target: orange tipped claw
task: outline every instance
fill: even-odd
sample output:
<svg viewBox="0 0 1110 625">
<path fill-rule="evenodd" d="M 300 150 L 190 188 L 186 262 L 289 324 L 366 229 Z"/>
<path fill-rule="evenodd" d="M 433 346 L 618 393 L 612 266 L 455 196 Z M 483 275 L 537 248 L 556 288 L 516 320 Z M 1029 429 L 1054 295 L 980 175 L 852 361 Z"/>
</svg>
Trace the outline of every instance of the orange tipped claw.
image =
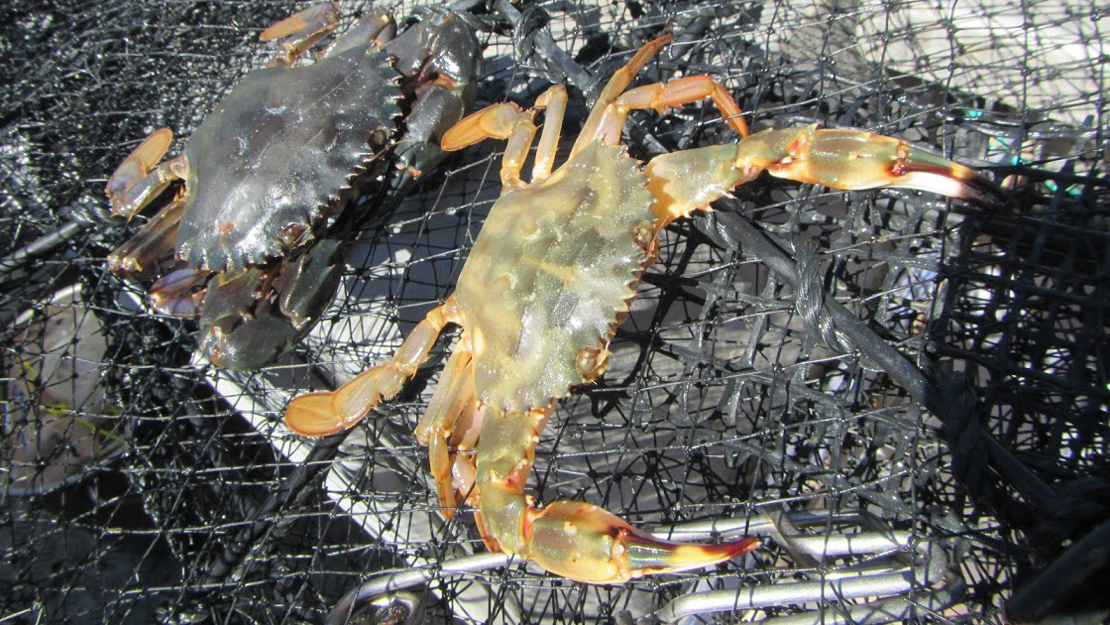
<svg viewBox="0 0 1110 625">
<path fill-rule="evenodd" d="M 893 186 L 937 193 L 989 208 L 1007 203 L 1005 194 L 997 185 L 968 167 L 937 156 L 919 149 L 910 147 L 905 157 L 892 169 L 897 181 Z"/>
<path fill-rule="evenodd" d="M 623 520 L 602 508 L 584 502 L 562 501 L 551 504 L 531 517 L 530 530 L 531 537 L 527 556 L 549 571 L 574 580 L 591 583 L 618 583 L 650 574 L 681 571 L 699 568 L 726 561 L 757 549 L 761 544 L 751 537 L 723 544 L 683 544 L 660 539 L 633 527 Z"/>
<path fill-rule="evenodd" d="M 839 129 L 818 129 L 814 125 L 803 128 L 770 129 L 760 132 L 737 144 L 737 166 L 763 168 L 776 176 L 846 190 L 859 190 L 885 187 L 923 190 L 987 206 L 993 206 L 1005 203 L 1005 196 L 995 185 L 967 167 L 911 146 L 903 140 L 857 130 Z"/>
</svg>

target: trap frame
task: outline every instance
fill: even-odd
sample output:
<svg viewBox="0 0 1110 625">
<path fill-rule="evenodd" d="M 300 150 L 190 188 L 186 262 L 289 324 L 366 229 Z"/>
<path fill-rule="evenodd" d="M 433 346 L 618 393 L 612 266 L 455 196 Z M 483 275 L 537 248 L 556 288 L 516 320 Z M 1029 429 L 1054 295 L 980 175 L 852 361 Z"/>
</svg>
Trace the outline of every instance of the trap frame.
<svg viewBox="0 0 1110 625">
<path fill-rule="evenodd" d="M 104 255 L 135 229 L 106 219 L 105 178 L 142 136 L 168 125 L 184 140 L 221 96 L 269 54 L 256 34 L 302 6 L 286 2 L 13 3 L 0 11 L 3 128 L 0 132 L 0 305 L 5 391 L 0 522 L 0 617 L 5 622 L 318 622 L 346 599 L 362 610 L 380 598 L 431 622 L 795 622 L 1036 620 L 1050 613 L 1106 614 L 1094 592 L 1108 566 L 1089 545 L 1105 544 L 1110 487 L 1107 469 L 1107 134 L 1106 13 L 1079 3 L 1031 2 L 1018 9 L 984 0 L 951 6 L 912 2 L 669 2 L 494 4 L 473 10 L 486 54 L 478 101 L 530 101 L 554 79 L 573 88 L 566 135 L 571 136 L 597 86 L 641 44 L 672 27 L 679 40 L 643 73 L 646 81 L 704 72 L 723 82 L 757 127 L 817 122 L 903 137 L 980 169 L 1011 191 L 1015 205 L 989 213 L 910 191 L 838 192 L 761 177 L 710 214 L 672 226 L 613 347 L 610 369 L 600 381 L 560 403 L 540 443 L 530 489 L 542 501 L 582 498 L 665 535 L 716 537 L 749 533 L 765 539 L 760 552 L 716 568 L 602 587 L 572 583 L 486 553 L 466 513 L 442 521 L 422 450 L 410 434 L 437 378 L 446 340 L 416 380 L 347 436 L 306 443 L 283 428 L 280 411 L 291 394 L 332 385 L 388 355 L 424 313 L 447 296 L 498 190 L 498 142 L 483 143 L 450 160 L 359 238 L 338 298 L 309 338 L 281 363 L 247 375 L 215 370 L 193 355 L 192 324 L 153 315 L 142 305 L 142 288 L 106 274 Z M 633 116 L 625 135 L 634 157 L 735 139 L 708 105 Z M 346 2 L 344 24 L 367 9 L 365 3 Z"/>
</svg>

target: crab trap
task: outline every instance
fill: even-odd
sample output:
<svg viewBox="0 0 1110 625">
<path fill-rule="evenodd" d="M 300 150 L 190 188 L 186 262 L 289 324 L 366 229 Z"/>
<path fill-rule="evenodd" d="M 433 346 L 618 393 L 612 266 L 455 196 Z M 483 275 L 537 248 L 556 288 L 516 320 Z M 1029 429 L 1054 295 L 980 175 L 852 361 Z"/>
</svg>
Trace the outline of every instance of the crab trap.
<svg viewBox="0 0 1110 625">
<path fill-rule="evenodd" d="M 761 2 L 526 2 L 460 0 L 449 6 L 472 33 L 483 62 L 472 83 L 475 107 L 510 101 L 526 109 L 553 84 L 567 84 L 568 102 L 556 164 L 561 164 L 607 79 L 651 39 L 675 36 L 638 74 L 632 86 L 705 75 L 736 99 L 752 129 L 820 126 L 877 132 L 966 165 L 997 185 L 1005 201 L 982 206 L 912 189 L 843 191 L 761 175 L 701 212 L 668 226 L 611 343 L 605 373 L 556 403 L 538 440 L 525 491 L 538 507 L 567 499 L 595 504 L 664 540 L 718 544 L 753 536 L 760 548 L 715 565 L 603 585 L 570 581 L 522 559 L 488 550 L 470 506 L 445 515 L 425 447 L 413 436 L 461 335 L 449 325 L 410 380 L 348 431 L 312 440 L 293 433 L 282 418 L 292 396 L 334 388 L 390 357 L 429 312 L 449 300 L 501 188 L 503 141 L 486 141 L 448 155 L 404 179 L 385 156 L 348 204 L 323 218 L 344 249 L 328 279 L 306 272 L 325 300 L 295 332 L 272 331 L 273 362 L 244 372 L 213 366 L 202 345 L 213 324 L 150 303 L 153 278 L 111 272 L 108 257 L 183 190 L 179 181 L 132 219 L 111 216 L 104 190 L 118 165 L 157 128 L 173 129 L 166 158 L 182 154 L 198 127 L 247 75 L 271 63 L 279 44 L 258 41 L 266 28 L 311 5 L 285 2 L 15 2 L 0 7 L 0 361 L 3 419 L 0 462 L 0 623 L 583 623 L 804 623 L 1101 621 L 1110 615 L 1108 399 L 1110 395 L 1110 191 L 1107 12 L 1088 2 Z M 709 100 L 659 110 L 631 111 L 620 142 L 635 159 L 739 140 Z M 182 291 L 208 312 L 244 296 L 258 318 L 266 288 L 253 287 L 201 300 L 199 283 Z M 258 119 L 237 122 L 244 157 L 269 162 L 252 138 L 268 130 Z M 375 5 L 394 14 L 402 32 L 434 10 L 398 2 Z M 337 34 L 374 9 L 364 2 L 342 2 Z M 383 116 L 383 133 L 403 132 L 416 99 Z M 237 161 L 198 147 L 188 158 L 219 168 Z M 332 110 L 307 109 L 297 123 L 313 129 Z M 250 229 L 265 219 L 244 210 L 228 227 Z M 274 184 L 273 198 L 296 196 L 302 187 Z M 315 47 L 293 65 L 310 66 Z"/>
</svg>

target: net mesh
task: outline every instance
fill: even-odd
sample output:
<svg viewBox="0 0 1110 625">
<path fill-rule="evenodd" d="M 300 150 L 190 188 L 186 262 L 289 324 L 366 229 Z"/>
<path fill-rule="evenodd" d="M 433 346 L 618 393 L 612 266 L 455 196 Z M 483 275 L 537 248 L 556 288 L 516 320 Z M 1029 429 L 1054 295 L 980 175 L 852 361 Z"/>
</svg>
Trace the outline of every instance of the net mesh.
<svg viewBox="0 0 1110 625">
<path fill-rule="evenodd" d="M 825 610 L 827 618 L 862 619 L 862 610 L 921 621 L 1034 619 L 1047 612 L 1097 610 L 1101 561 L 1065 584 L 1051 570 L 1105 534 L 1110 482 L 1107 459 L 1108 331 L 1107 13 L 1088 2 L 895 2 L 549 2 L 472 8 L 485 56 L 478 101 L 531 103 L 553 80 L 572 84 L 565 136 L 573 137 L 598 86 L 642 44 L 672 27 L 680 40 L 644 71 L 644 81 L 707 73 L 726 85 L 757 128 L 818 122 L 902 137 L 984 171 L 1012 194 L 1014 206 L 987 212 L 906 190 L 845 193 L 765 177 L 739 188 L 711 214 L 679 222 L 665 232 L 602 378 L 559 403 L 540 440 L 529 489 L 541 503 L 570 498 L 595 503 L 660 534 L 759 535 L 765 545 L 751 556 L 705 570 L 597 587 L 564 581 L 523 563 L 473 565 L 485 548 L 467 511 L 445 522 L 427 471 L 427 451 L 411 436 L 451 347 L 450 332 L 404 391 L 345 436 L 310 442 L 292 435 L 280 420 L 287 399 L 310 388 L 329 388 L 390 355 L 421 317 L 448 296 L 499 188 L 501 142 L 485 142 L 452 158 L 364 232 L 350 251 L 340 293 L 310 336 L 277 364 L 249 374 L 216 370 L 195 355 L 195 323 L 153 314 L 143 303 L 143 286 L 109 275 L 104 256 L 136 229 L 106 216 L 105 180 L 141 137 L 164 125 L 178 133 L 171 155 L 220 98 L 271 53 L 257 33 L 303 6 L 284 2 L 16 2 L 0 7 L 0 113 L 0 317 L 4 396 L 0 530 L 0 618 L 14 622 L 320 622 L 348 591 L 398 572 L 424 575 L 389 598 L 415 601 L 428 622 L 747 621 Z M 709 105 L 632 116 L 625 137 L 635 157 L 736 140 Z M 878 536 L 870 551 L 831 549 L 834 538 Z M 368 9 L 365 3 L 345 2 L 344 25 Z M 770 588 L 785 593 L 778 601 L 752 599 Z M 910 582 L 891 591 L 883 572 Z M 414 10 L 408 3 L 388 3 L 397 16 Z"/>
</svg>

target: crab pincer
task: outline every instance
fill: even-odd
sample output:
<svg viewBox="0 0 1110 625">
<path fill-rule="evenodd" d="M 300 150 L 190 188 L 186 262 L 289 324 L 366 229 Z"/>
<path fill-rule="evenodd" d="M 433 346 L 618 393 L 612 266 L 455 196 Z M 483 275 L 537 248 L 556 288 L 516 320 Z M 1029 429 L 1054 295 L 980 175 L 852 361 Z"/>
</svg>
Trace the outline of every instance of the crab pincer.
<svg viewBox="0 0 1110 625">
<path fill-rule="evenodd" d="M 332 392 L 316 392 L 292 399 L 285 415 L 291 429 L 306 435 L 322 435 L 351 427 L 382 401 L 388 401 L 425 360 L 436 337 L 448 323 L 463 329 L 416 433 L 419 441 L 429 446 L 430 465 L 447 515 L 462 503 L 472 507 L 487 548 L 521 556 L 560 576 L 591 583 L 623 582 L 643 575 L 699 568 L 732 559 L 759 547 L 757 540 L 742 538 L 715 544 L 681 544 L 658 539 L 594 504 L 561 500 L 540 507 L 524 492 L 540 434 L 557 401 L 604 372 L 614 331 L 629 310 L 641 273 L 656 260 L 659 232 L 673 220 L 703 209 L 766 169 L 773 175 L 845 189 L 896 187 L 923 189 L 989 205 L 999 196 L 994 186 L 971 170 L 894 139 L 859 131 L 809 127 L 767 130 L 751 135 L 734 98 L 715 80 L 701 75 L 628 89 L 634 77 L 671 38 L 663 37 L 647 44 L 607 83 L 563 165 L 553 168 L 568 92 L 561 86 L 552 87 L 528 111 L 510 103 L 494 104 L 465 118 L 443 135 L 442 148 L 452 151 L 491 137 L 507 141 L 500 174 L 504 191 L 490 211 L 451 296 L 414 329 L 391 361 L 373 368 Z M 661 155 L 644 165 L 627 155 L 620 142 L 626 116 L 633 109 L 660 109 L 709 98 L 742 140 Z M 520 174 L 536 133 L 539 108 L 546 114 L 529 182 Z"/>
</svg>

